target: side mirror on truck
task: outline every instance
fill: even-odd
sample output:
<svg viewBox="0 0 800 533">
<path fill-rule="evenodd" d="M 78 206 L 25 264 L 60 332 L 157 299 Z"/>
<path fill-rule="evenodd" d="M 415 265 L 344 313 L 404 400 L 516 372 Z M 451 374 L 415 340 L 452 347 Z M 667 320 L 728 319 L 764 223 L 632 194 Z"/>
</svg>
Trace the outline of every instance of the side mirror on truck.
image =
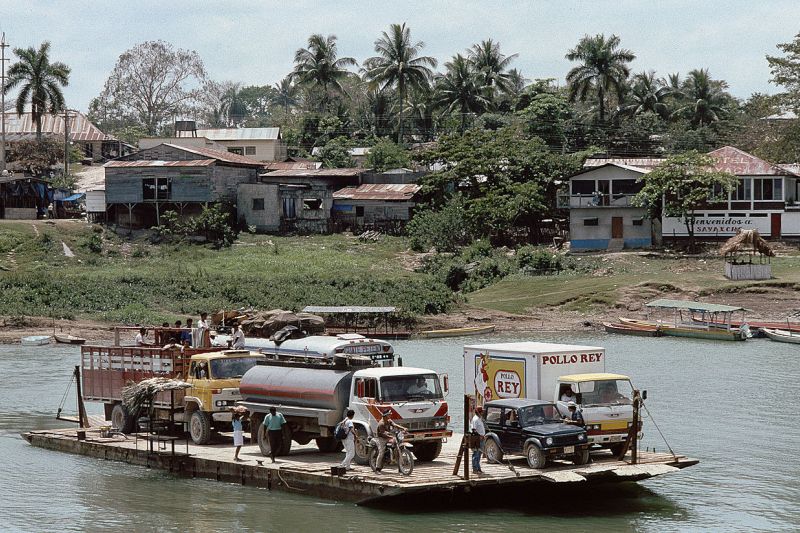
<svg viewBox="0 0 800 533">
<path fill-rule="evenodd" d="M 647 398 L 647 390 L 643 390 L 641 393 L 641 398 L 644 400 L 648 399 Z"/>
<path fill-rule="evenodd" d="M 448 374 L 443 374 L 442 376 L 443 390 L 446 395 L 449 391 L 449 378 Z"/>
</svg>

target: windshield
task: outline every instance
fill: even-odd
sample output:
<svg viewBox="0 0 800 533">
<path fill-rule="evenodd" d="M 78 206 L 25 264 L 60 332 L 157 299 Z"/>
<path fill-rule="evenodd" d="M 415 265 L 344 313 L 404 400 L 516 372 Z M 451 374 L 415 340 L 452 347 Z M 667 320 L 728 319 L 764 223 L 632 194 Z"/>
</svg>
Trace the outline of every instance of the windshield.
<svg viewBox="0 0 800 533">
<path fill-rule="evenodd" d="M 381 378 L 381 399 L 387 401 L 404 401 L 419 400 L 442 399 L 442 394 L 440 389 L 438 376 L 435 374 L 427 374 L 423 375 L 393 376 Z"/>
<path fill-rule="evenodd" d="M 561 422 L 562 420 L 555 405 L 539 405 L 517 409 L 520 422 L 522 427 L 546 423 Z"/>
<path fill-rule="evenodd" d="M 227 358 L 213 359 L 210 361 L 211 369 L 211 379 L 220 379 L 241 378 L 245 372 L 257 364 L 260 358 L 251 357 L 249 358 Z"/>
<path fill-rule="evenodd" d="M 598 381 L 580 383 L 578 386 L 582 396 L 582 405 L 586 406 L 593 405 L 622 405 L 631 404 L 632 390 L 632 386 L 628 380 L 596 380 Z"/>
</svg>

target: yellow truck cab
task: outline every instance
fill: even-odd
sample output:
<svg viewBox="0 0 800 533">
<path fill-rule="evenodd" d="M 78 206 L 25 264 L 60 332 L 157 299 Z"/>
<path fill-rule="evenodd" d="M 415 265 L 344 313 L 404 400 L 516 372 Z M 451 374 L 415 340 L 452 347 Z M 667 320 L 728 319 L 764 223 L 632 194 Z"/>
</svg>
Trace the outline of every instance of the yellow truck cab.
<svg viewBox="0 0 800 533">
<path fill-rule="evenodd" d="M 184 394 L 184 420 L 188 425 L 189 432 L 193 441 L 198 444 L 204 444 L 210 441 L 212 430 L 228 429 L 231 421 L 231 412 L 229 408 L 234 407 L 241 398 L 239 387 L 240 381 L 245 372 L 266 358 L 263 354 L 246 350 L 226 350 L 222 351 L 196 354 L 191 357 L 185 380 L 192 386 Z"/>
</svg>

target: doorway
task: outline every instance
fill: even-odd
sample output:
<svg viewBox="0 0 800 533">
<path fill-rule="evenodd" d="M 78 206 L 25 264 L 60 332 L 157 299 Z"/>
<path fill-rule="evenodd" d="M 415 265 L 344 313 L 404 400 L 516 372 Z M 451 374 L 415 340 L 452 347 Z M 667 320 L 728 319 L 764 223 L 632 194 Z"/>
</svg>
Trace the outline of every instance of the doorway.
<svg viewBox="0 0 800 533">
<path fill-rule="evenodd" d="M 623 238 L 623 217 L 612 217 L 612 239 L 619 239 Z"/>
<path fill-rule="evenodd" d="M 782 227 L 781 228 L 782 217 L 782 213 L 772 213 L 771 216 L 771 239 L 779 239 L 781 235 Z"/>
</svg>

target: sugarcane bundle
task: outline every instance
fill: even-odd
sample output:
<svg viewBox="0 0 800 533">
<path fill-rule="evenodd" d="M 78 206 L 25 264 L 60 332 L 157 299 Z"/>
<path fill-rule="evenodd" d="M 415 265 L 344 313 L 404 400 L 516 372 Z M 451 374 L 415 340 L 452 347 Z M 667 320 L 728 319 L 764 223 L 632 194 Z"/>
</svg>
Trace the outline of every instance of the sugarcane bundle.
<svg viewBox="0 0 800 533">
<path fill-rule="evenodd" d="M 153 377 L 136 383 L 132 383 L 122 389 L 121 395 L 123 404 L 130 413 L 138 413 L 142 409 L 151 405 L 153 400 L 158 393 L 171 390 L 185 389 L 192 386 L 183 380 L 160 377 Z"/>
</svg>

